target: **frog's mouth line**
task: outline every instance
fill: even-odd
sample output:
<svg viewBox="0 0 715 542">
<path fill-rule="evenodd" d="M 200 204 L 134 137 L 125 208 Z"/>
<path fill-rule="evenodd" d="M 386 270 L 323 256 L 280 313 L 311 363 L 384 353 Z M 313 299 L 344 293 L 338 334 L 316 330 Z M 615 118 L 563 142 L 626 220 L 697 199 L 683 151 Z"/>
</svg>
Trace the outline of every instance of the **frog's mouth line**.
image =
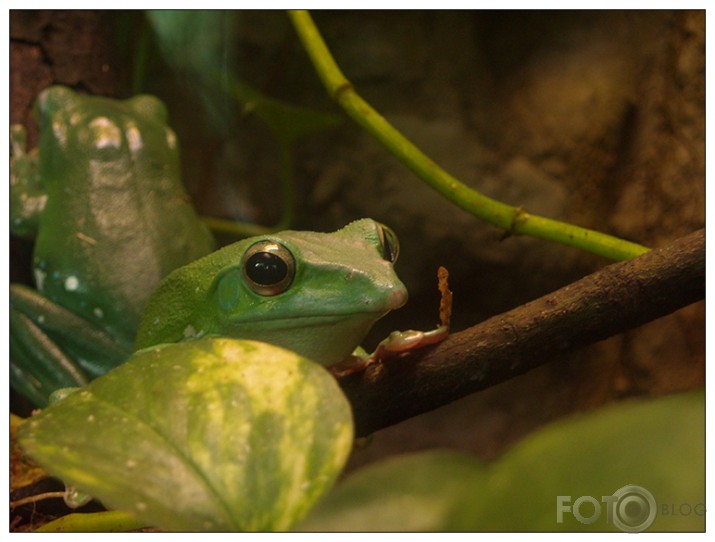
<svg viewBox="0 0 715 542">
<path fill-rule="evenodd" d="M 259 316 L 248 320 L 234 322 L 237 326 L 249 327 L 253 324 L 262 324 L 269 325 L 273 328 L 279 328 L 283 327 L 289 329 L 300 327 L 317 327 L 327 325 L 331 323 L 339 324 L 349 320 L 355 320 L 355 326 L 371 325 L 393 310 L 401 308 L 407 301 L 406 290 L 397 290 L 392 292 L 387 303 L 376 304 L 380 307 L 365 305 L 365 310 L 353 310 L 349 312 L 337 312 L 318 314 L 312 309 L 312 312 L 288 316 L 284 314 Z"/>
<path fill-rule="evenodd" d="M 270 324 L 270 326 L 291 328 L 296 327 L 318 327 L 333 323 L 339 323 L 354 319 L 357 324 L 371 323 L 381 318 L 387 314 L 389 310 L 373 311 L 343 313 L 335 313 L 320 315 L 313 314 L 309 315 L 298 315 L 287 317 L 286 316 L 276 317 L 258 318 L 236 323 L 242 326 L 256 324 Z"/>
</svg>

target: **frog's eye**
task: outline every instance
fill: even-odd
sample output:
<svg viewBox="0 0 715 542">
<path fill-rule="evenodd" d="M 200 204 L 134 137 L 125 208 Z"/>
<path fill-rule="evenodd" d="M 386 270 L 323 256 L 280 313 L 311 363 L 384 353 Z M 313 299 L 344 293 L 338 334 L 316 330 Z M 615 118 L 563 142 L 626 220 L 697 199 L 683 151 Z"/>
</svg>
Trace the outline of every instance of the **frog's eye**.
<svg viewBox="0 0 715 542">
<path fill-rule="evenodd" d="M 397 261 L 399 254 L 399 242 L 397 237 L 393 230 L 381 224 L 378 227 L 379 237 L 381 245 L 383 258 L 387 261 L 394 263 Z"/>
<path fill-rule="evenodd" d="M 295 259 L 291 252 L 284 246 L 276 242 L 268 240 L 263 240 L 255 243 L 248 248 L 243 257 L 243 275 L 250 288 L 257 293 L 264 296 L 272 296 L 280 294 L 288 289 L 295 275 Z"/>
</svg>

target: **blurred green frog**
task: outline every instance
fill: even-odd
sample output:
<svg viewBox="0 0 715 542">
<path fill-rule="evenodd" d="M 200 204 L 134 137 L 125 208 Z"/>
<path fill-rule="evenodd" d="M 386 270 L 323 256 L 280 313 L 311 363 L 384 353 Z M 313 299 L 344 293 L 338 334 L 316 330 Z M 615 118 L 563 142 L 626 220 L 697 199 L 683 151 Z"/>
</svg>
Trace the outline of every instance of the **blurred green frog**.
<svg viewBox="0 0 715 542">
<path fill-rule="evenodd" d="M 211 252 L 216 246 L 212 235 L 196 214 L 182 185 L 177 137 L 167 125 L 167 111 L 161 100 L 145 94 L 125 100 L 83 95 L 63 86 L 53 86 L 40 93 L 34 109 L 40 128 L 39 148 L 27 153 L 25 129 L 17 124 L 11 128 L 11 168 L 10 207 L 11 232 L 19 236 L 35 239 L 33 266 L 36 290 L 16 283 L 10 286 L 11 352 L 11 386 L 38 405 L 46 404 L 48 395 L 57 388 L 81 385 L 126 360 L 132 350 L 139 319 L 151 293 L 169 272 Z"/>
</svg>

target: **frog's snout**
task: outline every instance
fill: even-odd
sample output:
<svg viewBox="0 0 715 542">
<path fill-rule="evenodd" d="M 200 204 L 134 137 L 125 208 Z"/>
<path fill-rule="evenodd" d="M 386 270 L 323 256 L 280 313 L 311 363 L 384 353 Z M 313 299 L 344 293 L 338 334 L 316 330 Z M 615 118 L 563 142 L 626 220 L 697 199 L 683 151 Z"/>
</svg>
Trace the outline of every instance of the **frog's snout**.
<svg viewBox="0 0 715 542">
<path fill-rule="evenodd" d="M 393 310 L 400 308 L 407 302 L 408 296 L 406 288 L 402 287 L 396 287 L 391 290 L 388 295 L 388 309 Z"/>
</svg>

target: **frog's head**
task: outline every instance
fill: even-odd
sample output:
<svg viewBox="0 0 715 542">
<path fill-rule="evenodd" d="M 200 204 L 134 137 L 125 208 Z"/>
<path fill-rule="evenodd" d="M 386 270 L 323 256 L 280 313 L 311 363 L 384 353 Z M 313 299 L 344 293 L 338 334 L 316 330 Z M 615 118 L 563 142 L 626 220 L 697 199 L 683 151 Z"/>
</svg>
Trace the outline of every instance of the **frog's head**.
<svg viewBox="0 0 715 542">
<path fill-rule="evenodd" d="M 68 130 L 80 131 L 88 130 L 98 135 L 103 124 L 95 119 L 106 117 L 108 121 L 119 121 L 124 123 L 136 119 L 150 120 L 164 126 L 168 119 L 167 108 L 160 99 L 150 95 L 138 95 L 126 100 L 118 100 L 97 96 L 81 94 L 63 85 L 55 85 L 41 91 L 34 105 L 34 114 L 40 124 L 50 130 L 43 130 L 50 133 L 61 143 L 66 143 Z"/>
<path fill-rule="evenodd" d="M 95 174 L 105 179 L 131 173 L 130 168 L 139 168 L 142 176 L 157 177 L 140 168 L 153 167 L 157 164 L 174 169 L 178 168 L 178 148 L 175 134 L 166 124 L 168 115 L 165 105 L 158 98 L 148 95 L 139 95 L 126 100 L 117 100 L 99 96 L 84 95 L 62 85 L 54 85 L 42 91 L 35 103 L 34 112 L 41 127 L 41 167 L 47 180 L 57 177 L 65 187 L 74 181 L 87 184 L 89 175 Z"/>
<path fill-rule="evenodd" d="M 407 300 L 406 289 L 395 273 L 393 266 L 399 250 L 396 236 L 390 229 L 369 219 L 354 222 L 334 233 L 322 233 L 290 231 L 248 239 L 225 248 L 169 276 L 154 296 L 140 331 L 138 347 L 195 336 L 214 335 L 260 340 L 285 347 L 326 365 L 345 359 L 359 344 L 375 321 L 391 310 L 401 307 Z M 184 298 L 182 310 L 158 319 L 157 326 L 148 325 L 162 290 L 173 290 L 176 301 L 178 290 L 185 291 L 190 299 Z M 200 285 L 202 273 L 213 277 L 210 284 Z M 171 331 L 171 337 L 160 329 L 162 320 Z M 154 335 L 154 339 L 145 340 L 147 334 Z"/>
</svg>

